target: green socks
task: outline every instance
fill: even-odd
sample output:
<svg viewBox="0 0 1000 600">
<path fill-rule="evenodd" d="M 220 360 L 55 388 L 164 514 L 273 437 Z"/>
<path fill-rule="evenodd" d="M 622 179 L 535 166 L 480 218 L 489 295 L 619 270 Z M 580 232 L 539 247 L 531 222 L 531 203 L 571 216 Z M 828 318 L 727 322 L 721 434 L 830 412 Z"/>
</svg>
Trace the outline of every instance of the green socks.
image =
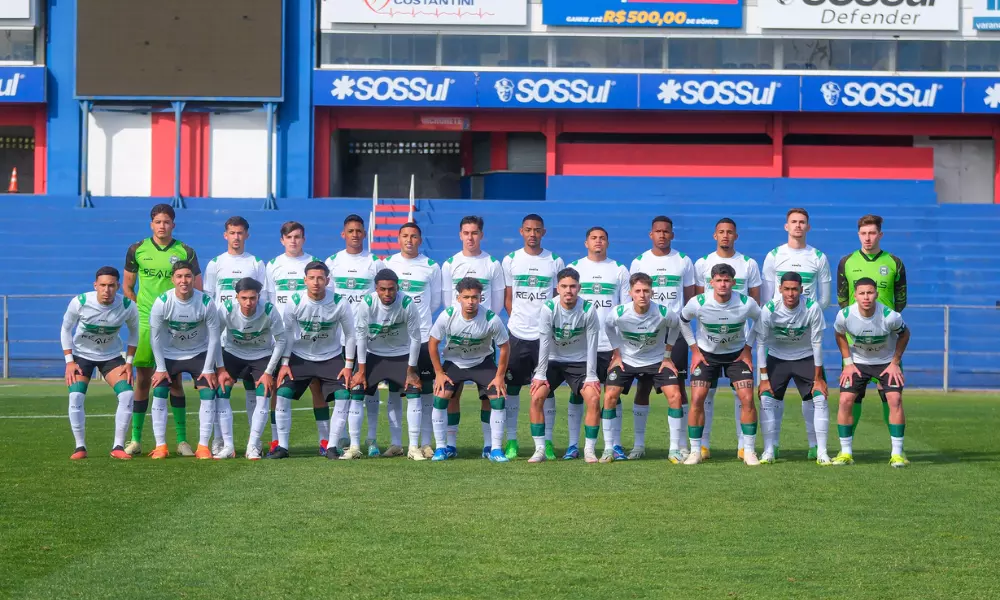
<svg viewBox="0 0 1000 600">
<path fill-rule="evenodd" d="M 133 404 L 132 427 L 132 441 L 141 444 L 146 414 L 148 410 L 149 400 L 141 400 L 143 401 L 136 400 Z"/>
<path fill-rule="evenodd" d="M 186 400 L 184 396 L 177 396 L 171 395 L 170 400 L 171 410 L 174 420 L 177 443 L 187 443 L 186 430 Z"/>
</svg>

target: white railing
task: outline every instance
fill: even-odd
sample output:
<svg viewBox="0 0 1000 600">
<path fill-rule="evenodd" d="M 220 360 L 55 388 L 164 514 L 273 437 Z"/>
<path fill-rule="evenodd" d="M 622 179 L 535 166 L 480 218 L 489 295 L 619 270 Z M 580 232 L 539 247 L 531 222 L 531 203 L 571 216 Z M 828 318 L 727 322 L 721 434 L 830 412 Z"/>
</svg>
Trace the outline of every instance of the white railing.
<svg viewBox="0 0 1000 600">
<path fill-rule="evenodd" d="M 376 219 L 378 200 L 378 174 L 374 174 L 372 204 L 372 209 L 369 216 L 368 227 L 368 234 L 367 239 L 369 250 L 374 239 L 374 233 L 376 225 Z"/>
<path fill-rule="evenodd" d="M 408 222 L 412 222 L 415 209 L 415 175 L 411 174 L 410 186 L 409 193 L 409 203 L 408 218 Z"/>
</svg>

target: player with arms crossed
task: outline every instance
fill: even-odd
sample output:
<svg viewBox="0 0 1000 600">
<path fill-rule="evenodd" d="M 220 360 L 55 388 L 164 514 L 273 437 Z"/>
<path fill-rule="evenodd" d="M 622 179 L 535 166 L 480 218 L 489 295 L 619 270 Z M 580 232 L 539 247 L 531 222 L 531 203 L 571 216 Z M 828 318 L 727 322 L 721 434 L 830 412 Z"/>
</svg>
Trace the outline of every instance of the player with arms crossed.
<svg viewBox="0 0 1000 600">
<path fill-rule="evenodd" d="M 741 409 L 742 459 L 749 466 L 760 465 L 755 449 L 757 416 L 753 398 L 753 379 L 751 348 L 748 336 L 747 320 L 760 318 L 760 308 L 753 299 L 733 291 L 736 272 L 730 264 L 717 264 L 710 270 L 712 293 L 700 294 L 686 304 L 681 314 L 681 331 L 692 350 L 691 364 L 692 382 L 692 404 L 689 415 L 689 432 L 691 451 L 684 464 L 694 465 L 704 461 L 701 446 L 706 419 L 705 400 L 712 384 L 723 374 L 732 382 Z M 697 339 L 689 322 L 695 318 L 698 322 Z"/>
<path fill-rule="evenodd" d="M 680 464 L 685 458 L 680 451 L 679 440 L 684 435 L 679 376 L 672 360 L 673 346 L 678 336 L 680 324 L 677 313 L 651 301 L 653 281 L 646 273 L 634 273 L 629 280 L 631 302 L 615 307 L 606 318 L 605 331 L 614 349 L 607 379 L 602 418 L 606 445 L 616 415 L 615 410 L 623 390 L 636 379 L 648 381 L 666 397 L 669 405 L 668 413 L 670 449 L 668 459 L 675 464 Z M 615 447 L 610 454 L 606 450 L 601 462 L 610 462 L 625 454 L 621 447 Z"/>
<path fill-rule="evenodd" d="M 351 307 L 345 298 L 329 291 L 329 268 L 323 262 L 313 261 L 304 266 L 306 294 L 292 293 L 292 302 L 283 315 L 285 330 L 292 348 L 288 363 L 280 368 L 277 379 L 278 383 L 276 417 L 280 445 L 267 455 L 268 459 L 288 459 L 289 440 L 291 424 L 291 402 L 300 398 L 315 379 L 320 381 L 323 402 L 344 401 L 349 398 L 348 387 L 354 365 L 356 342 L 354 331 L 355 324 Z M 335 445 L 328 445 L 326 455 L 329 460 L 341 457 Z M 344 453 L 356 459 L 361 456 L 360 447 L 354 446 Z M 342 346 L 341 330 L 346 343 Z"/>
<path fill-rule="evenodd" d="M 564 267 L 563 261 L 558 255 L 542 248 L 541 242 L 545 234 L 544 222 L 541 216 L 532 213 L 522 218 L 522 224 L 519 232 L 524 241 L 524 247 L 506 256 L 501 263 L 506 283 L 505 306 L 509 316 L 508 325 L 510 336 L 511 355 L 509 365 L 506 405 L 506 437 L 505 455 L 512 460 L 518 455 L 517 423 L 519 415 L 521 387 L 530 383 L 539 359 L 539 315 L 544 304 L 552 297 L 557 275 Z M 544 405 L 545 431 L 545 454 L 550 461 L 556 459 L 552 436 L 556 411 L 554 394 Z"/>
<path fill-rule="evenodd" d="M 586 256 L 570 264 L 580 275 L 580 298 L 591 303 L 597 312 L 600 326 L 596 371 L 601 383 L 605 383 L 611 361 L 612 346 L 604 327 L 605 320 L 613 307 L 629 301 L 629 272 L 623 265 L 607 256 L 609 237 L 605 229 L 598 226 L 589 228 L 585 236 L 585 246 L 588 252 Z M 578 444 L 581 422 L 583 418 L 584 406 L 580 397 L 571 394 L 567 411 L 569 424 L 569 446 L 563 458 L 567 460 L 579 458 Z M 610 458 L 612 447 L 621 446 L 621 406 L 616 407 L 616 417 L 612 426 L 612 440 L 605 440 L 605 452 L 603 458 Z M 623 453 L 613 459 L 620 460 L 627 458 Z"/>
<path fill-rule="evenodd" d="M 421 402 L 420 447 L 425 458 L 432 458 L 434 450 L 431 444 L 433 435 L 431 419 L 433 407 L 433 392 L 434 370 L 427 347 L 434 314 L 441 304 L 442 298 L 441 268 L 436 262 L 421 253 L 422 231 L 416 223 L 410 222 L 401 226 L 398 233 L 400 252 L 391 256 L 385 261 L 386 267 L 393 270 L 399 278 L 399 290 L 412 299 L 420 318 L 421 326 L 421 348 L 418 360 L 418 372 L 421 382 Z M 401 426 L 394 427 L 390 421 L 390 431 L 394 441 L 401 441 Z M 390 386 L 390 393 L 403 392 Z M 408 418 L 412 418 L 409 408 L 412 404 L 408 403 Z M 410 446 L 418 442 L 410 439 Z"/>
<path fill-rule="evenodd" d="M 760 459 L 763 464 L 774 463 L 780 438 L 783 399 L 789 383 L 794 380 L 803 402 L 810 400 L 816 404 L 811 416 L 815 440 L 810 440 L 811 454 L 814 450 L 818 465 L 831 465 L 827 451 L 827 439 L 829 420 L 827 401 L 828 391 L 823 372 L 822 351 L 822 340 L 825 322 L 820 304 L 804 297 L 801 274 L 790 270 L 780 277 L 780 300 L 769 300 L 761 309 L 760 318 L 755 322 L 754 331 L 758 346 L 757 364 L 760 374 L 759 392 L 761 407 L 761 427 L 764 438 L 764 450 Z"/>
<path fill-rule="evenodd" d="M 136 368 L 131 440 L 125 447 L 126 452 L 134 456 L 142 453 L 141 442 L 149 400 L 150 384 L 155 364 L 150 341 L 149 317 L 154 301 L 161 295 L 174 287 L 172 280 L 172 266 L 180 260 L 190 264 L 194 276 L 193 289 L 202 289 L 201 272 L 195 250 L 171 236 L 175 227 L 175 211 L 169 204 L 156 204 L 150 212 L 152 236 L 130 246 L 126 254 L 124 270 L 123 293 L 125 297 L 135 302 L 139 313 L 139 340 L 134 363 Z M 193 456 L 194 452 L 187 441 L 186 430 L 186 404 L 182 383 L 179 378 L 171 386 L 170 402 L 175 424 L 178 454 L 182 456 Z"/>
<path fill-rule="evenodd" d="M 63 317 L 60 339 L 66 362 L 65 380 L 69 390 L 69 417 L 76 448 L 70 458 L 75 461 L 87 457 L 84 402 L 88 386 L 95 369 L 99 370 L 103 378 L 114 391 L 119 401 L 115 416 L 114 440 L 111 454 L 113 458 L 126 460 L 132 458 L 124 449 L 124 440 L 132 413 L 133 393 L 132 385 L 133 377 L 132 365 L 137 346 L 139 327 L 139 318 L 135 303 L 131 299 L 118 297 L 120 274 L 114 267 L 104 266 L 96 272 L 93 292 L 86 292 L 71 300 Z M 128 328 L 126 357 L 122 359 L 122 342 L 119 332 L 123 324 Z"/>
<path fill-rule="evenodd" d="M 235 300 L 224 300 L 220 313 L 223 332 L 221 357 L 217 362 L 217 371 L 221 393 L 220 402 L 228 402 L 233 380 L 251 381 L 256 387 L 254 408 L 250 412 L 250 433 L 245 455 L 248 460 L 258 460 L 262 457 L 261 436 L 268 420 L 270 396 L 276 388 L 274 376 L 280 362 L 287 363 L 289 347 L 281 315 L 274 305 L 261 299 L 262 284 L 253 277 L 244 277 L 233 285 Z M 220 426 L 230 434 L 228 440 L 223 433 L 224 449 L 212 454 L 216 458 L 232 458 L 235 454 L 232 437 L 232 411 L 221 413 Z"/>
<path fill-rule="evenodd" d="M 564 268 L 556 275 L 558 300 L 550 300 L 544 303 L 538 319 L 539 345 L 538 361 L 531 384 L 530 424 L 535 450 L 528 463 L 536 463 L 548 460 L 547 449 L 550 443 L 544 409 L 552 391 L 564 382 L 568 384 L 571 394 L 582 399 L 586 407 L 584 456 L 587 463 L 599 462 L 595 452 L 597 438 L 600 427 L 599 403 L 600 399 L 600 384 L 596 369 L 600 322 L 593 304 L 579 299 L 579 274 L 574 268 Z"/>
<path fill-rule="evenodd" d="M 166 405 L 171 382 L 179 381 L 185 372 L 193 378 L 201 401 L 199 426 L 200 440 L 195 456 L 201 459 L 212 459 L 213 455 L 208 447 L 217 410 L 224 413 L 221 420 L 232 422 L 231 408 L 227 399 L 216 400 L 219 385 L 215 370 L 221 339 L 221 332 L 218 309 L 209 295 L 194 289 L 194 267 L 186 261 L 176 261 L 172 267 L 174 288 L 162 294 L 154 303 L 150 313 L 151 343 L 156 367 L 151 382 L 153 393 L 152 421 L 156 446 L 150 455 L 152 459 L 162 459 L 169 456 L 165 440 L 167 421 Z M 227 436 L 231 444 L 232 434 L 231 427 Z"/>
<path fill-rule="evenodd" d="M 688 256 L 670 247 L 674 238 L 673 222 L 669 217 L 660 215 L 653 219 L 649 236 L 652 242 L 652 248 L 634 259 L 629 269 L 630 274 L 647 273 L 652 279 L 652 301 L 678 315 L 686 302 L 696 294 L 697 279 L 692 261 Z M 646 425 L 649 412 L 649 401 L 652 382 L 650 378 L 640 378 L 636 388 L 633 407 L 634 425 L 634 443 L 628 459 L 639 459 L 644 455 Z M 672 348 L 672 361 L 677 369 L 682 405 L 683 417 L 687 415 L 687 397 L 684 383 L 688 375 L 688 347 L 683 337 L 678 337 Z M 678 450 L 682 454 L 686 454 L 687 438 L 680 436 Z"/>
<path fill-rule="evenodd" d="M 375 292 L 367 295 L 355 307 L 357 351 L 357 368 L 352 380 L 352 400 L 377 393 L 377 386 L 384 381 L 390 384 L 390 390 L 403 390 L 407 398 L 407 420 L 409 440 L 408 458 L 419 461 L 426 460 L 419 446 L 421 419 L 420 381 L 418 371 L 418 363 L 421 347 L 421 317 L 412 298 L 399 292 L 398 276 L 391 269 L 382 269 L 374 278 Z M 388 457 L 402 455 L 401 442 L 391 446 L 384 456 Z M 351 447 L 360 445 L 359 432 L 351 440 Z"/>
<path fill-rule="evenodd" d="M 457 305 L 450 305 L 438 316 L 430 333 L 429 350 L 436 374 L 434 390 L 435 395 L 432 421 L 436 448 L 432 461 L 440 461 L 457 456 L 457 450 L 449 426 L 453 422 L 457 427 L 458 419 L 452 416 L 451 402 L 460 382 L 471 381 L 486 391 L 491 407 L 490 421 L 491 437 L 489 460 L 493 462 L 508 462 L 502 447 L 505 428 L 505 375 L 507 371 L 509 352 L 508 332 L 500 319 L 493 311 L 481 308 L 480 304 L 483 292 L 483 285 L 476 278 L 466 277 L 455 286 L 457 293 Z M 494 362 L 494 343 L 499 349 L 499 363 Z"/>
<path fill-rule="evenodd" d="M 706 294 L 706 286 L 711 287 L 713 267 L 718 264 L 728 264 L 735 272 L 732 290 L 744 296 L 749 296 L 760 306 L 762 280 L 758 263 L 753 259 L 736 251 L 735 244 L 738 238 L 736 222 L 729 218 L 722 218 L 717 222 L 713 236 L 717 244 L 717 250 L 697 260 L 695 266 L 698 282 L 696 287 L 697 294 Z M 714 411 L 714 402 L 718 383 L 714 381 L 705 402 L 705 427 L 701 450 L 705 459 L 710 458 L 710 442 Z M 742 407 L 737 400 L 734 405 L 738 454 L 742 458 L 743 446 L 741 422 Z"/>
<path fill-rule="evenodd" d="M 906 467 L 910 464 L 903 451 L 905 419 L 902 403 L 904 380 L 901 364 L 903 355 L 910 338 L 910 332 L 899 313 L 877 301 L 878 288 L 875 280 L 865 277 L 854 282 L 855 303 L 839 312 L 834 325 L 838 347 L 843 358 L 844 366 L 840 379 L 841 390 L 838 417 L 838 429 L 842 451 L 833 459 L 833 464 L 839 466 L 853 464 L 853 409 L 856 399 L 864 396 L 869 381 L 874 378 L 880 383 L 887 398 L 891 447 L 890 467 L 899 468 Z"/>
</svg>

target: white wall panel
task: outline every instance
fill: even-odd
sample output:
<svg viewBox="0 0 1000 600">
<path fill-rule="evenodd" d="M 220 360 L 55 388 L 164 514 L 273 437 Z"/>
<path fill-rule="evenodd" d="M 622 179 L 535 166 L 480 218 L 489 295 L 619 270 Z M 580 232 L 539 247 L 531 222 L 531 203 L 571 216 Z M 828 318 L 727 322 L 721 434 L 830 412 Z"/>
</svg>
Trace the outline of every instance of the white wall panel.
<svg viewBox="0 0 1000 600">
<path fill-rule="evenodd" d="M 210 120 L 210 162 L 209 195 L 213 197 L 228 198 L 266 197 L 267 138 L 266 129 L 266 115 L 263 111 L 254 113 L 212 114 Z"/>
<path fill-rule="evenodd" d="M 88 187 L 94 196 L 149 196 L 151 191 L 152 142 L 151 116 L 147 114 L 98 112 L 90 114 L 88 142 Z"/>
</svg>

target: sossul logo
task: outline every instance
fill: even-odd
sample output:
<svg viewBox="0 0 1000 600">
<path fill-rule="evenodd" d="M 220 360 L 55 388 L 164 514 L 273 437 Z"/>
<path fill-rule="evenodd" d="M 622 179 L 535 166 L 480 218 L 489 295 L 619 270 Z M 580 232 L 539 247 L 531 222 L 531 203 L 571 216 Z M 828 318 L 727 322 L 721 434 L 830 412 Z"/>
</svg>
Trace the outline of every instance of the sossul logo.
<svg viewBox="0 0 1000 600">
<path fill-rule="evenodd" d="M 658 98 L 665 106 L 677 101 L 689 105 L 716 105 L 725 106 L 732 105 L 745 106 L 749 105 L 762 106 L 772 106 L 777 90 L 782 85 L 774 80 L 768 85 L 761 87 L 755 86 L 751 81 L 718 81 L 714 80 L 698 81 L 693 80 L 682 82 L 672 79 L 660 84 Z"/>
<path fill-rule="evenodd" d="M 447 100 L 450 87 L 456 80 L 447 77 L 435 85 L 423 77 L 392 77 L 384 76 L 378 77 L 364 76 L 354 79 L 347 73 L 333 81 L 331 95 L 337 99 L 342 101 L 352 97 L 356 100 L 363 101 L 367 100 L 384 101 L 443 102 Z"/>
<path fill-rule="evenodd" d="M 848 82 L 841 86 L 835 82 L 829 81 L 820 86 L 820 91 L 826 104 L 832 107 L 841 104 L 848 107 L 862 106 L 871 108 L 876 106 L 909 108 L 907 107 L 931 108 L 935 106 L 937 93 L 944 88 L 944 84 L 932 83 L 928 87 L 920 88 L 909 82 L 902 83 Z"/>
<path fill-rule="evenodd" d="M 606 80 L 600 85 L 591 84 L 586 79 L 533 79 L 525 78 L 515 82 L 508 78 L 504 77 L 495 82 L 494 88 L 500 101 L 506 103 L 515 99 L 521 103 L 549 103 L 562 104 L 566 103 L 581 104 L 604 104 L 608 102 L 611 89 L 616 83 L 612 80 Z"/>
</svg>

